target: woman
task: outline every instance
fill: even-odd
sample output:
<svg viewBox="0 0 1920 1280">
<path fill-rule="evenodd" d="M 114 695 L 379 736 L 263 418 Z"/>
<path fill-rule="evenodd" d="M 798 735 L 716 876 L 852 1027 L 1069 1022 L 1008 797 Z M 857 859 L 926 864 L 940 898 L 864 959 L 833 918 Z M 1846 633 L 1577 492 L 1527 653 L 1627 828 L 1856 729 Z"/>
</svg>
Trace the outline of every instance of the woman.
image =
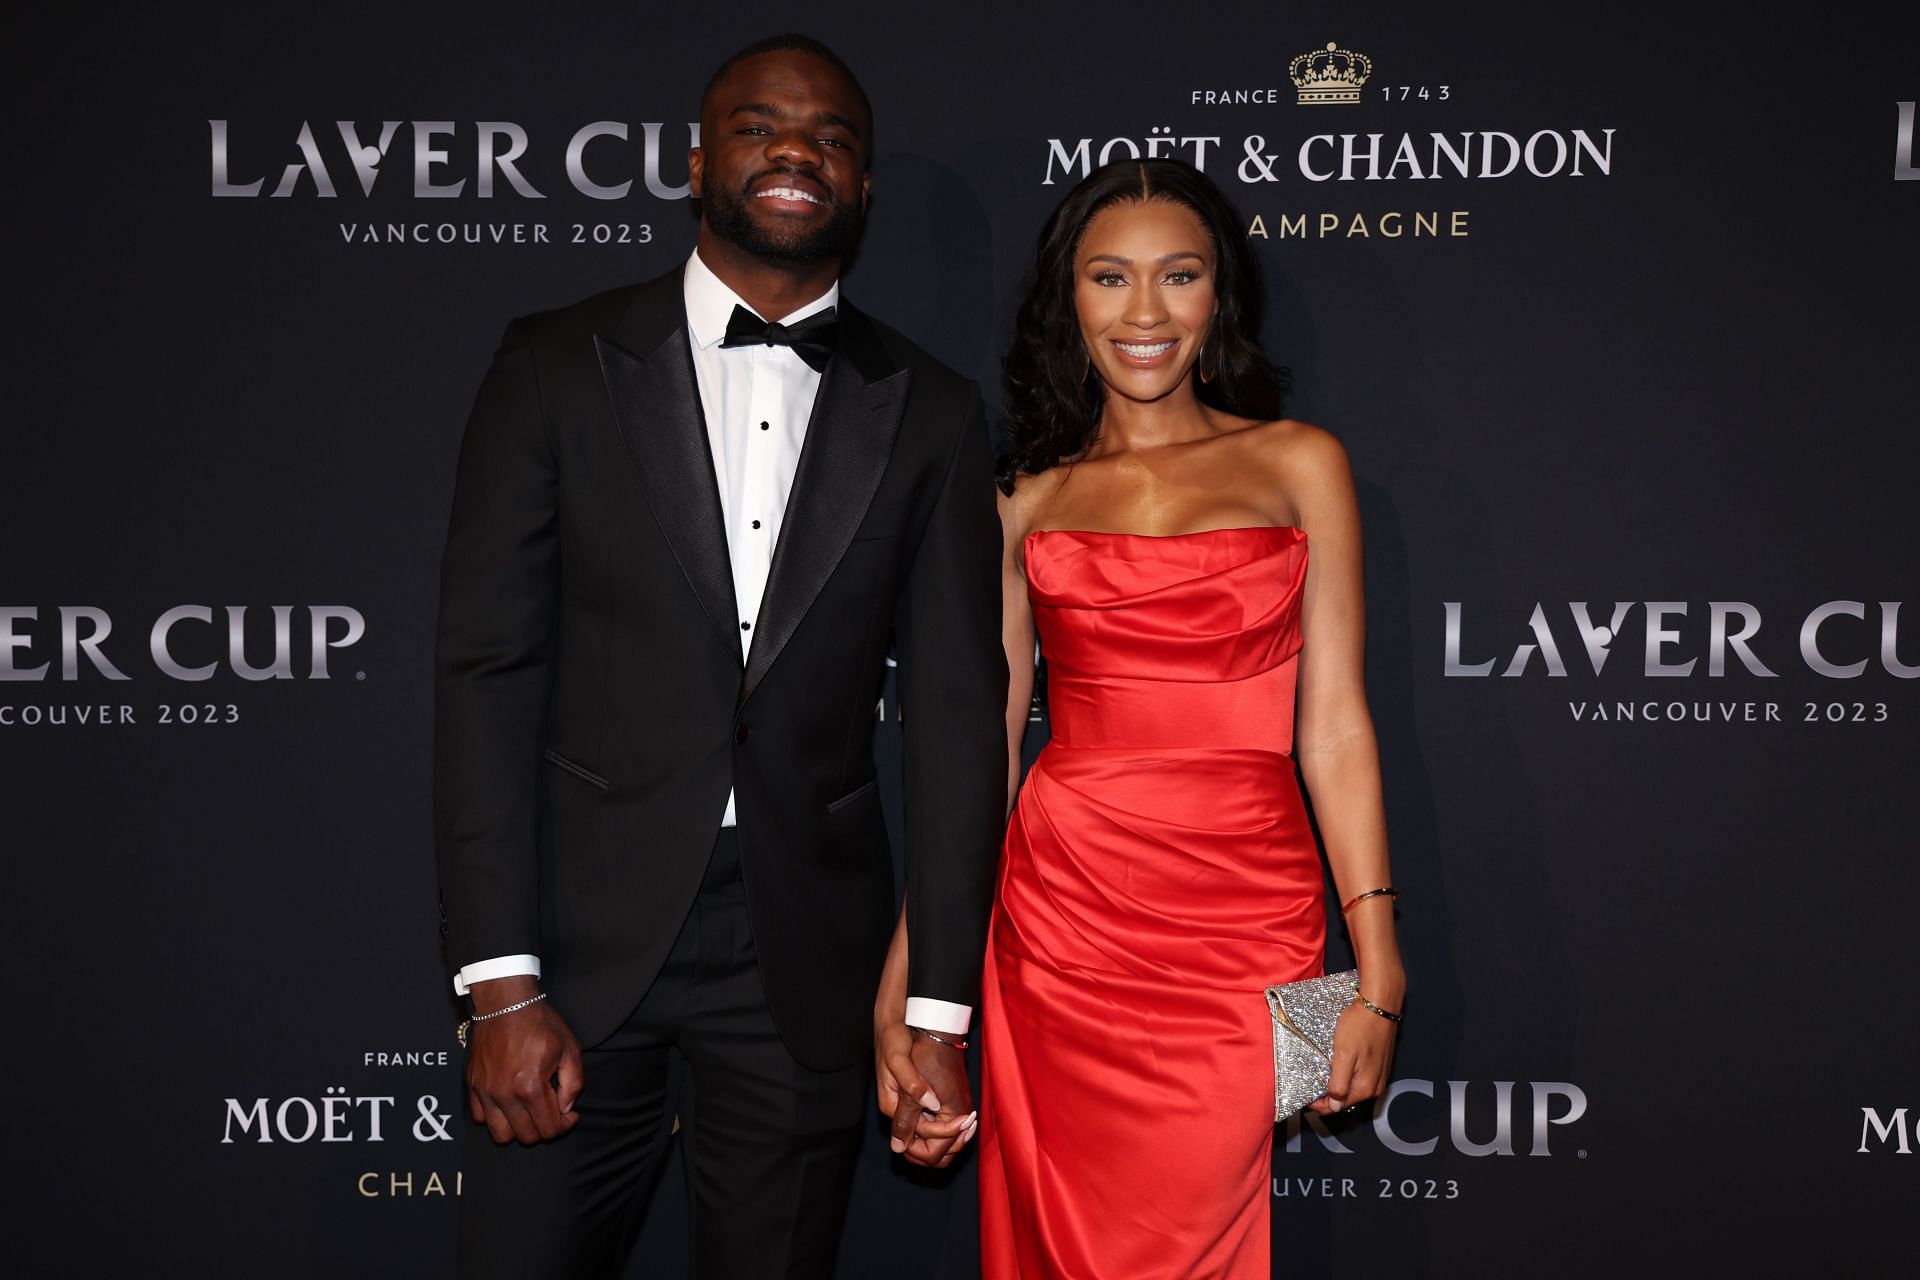
<svg viewBox="0 0 1920 1280">
<path fill-rule="evenodd" d="M 1036 630 L 1048 667 L 1052 738 L 1021 790 L 1007 836 L 982 1008 L 985 1055 L 981 1161 L 984 1269 L 989 1277 L 1269 1276 L 1272 1032 L 1262 988 L 1323 972 L 1323 877 L 1294 768 L 1305 778 L 1340 897 L 1359 962 L 1360 992 L 1336 1028 L 1331 1091 L 1315 1108 L 1338 1112 L 1383 1089 L 1405 983 L 1392 925 L 1390 881 L 1375 739 L 1364 695 L 1361 537 L 1344 450 L 1324 430 L 1275 416 L 1278 386 L 1255 344 L 1259 276 L 1235 210 L 1200 172 L 1163 159 L 1106 166 L 1075 188 L 1047 226 L 1006 373 L 1013 448 L 1003 476 L 1010 742 L 1016 755 L 1030 691 Z"/>
<path fill-rule="evenodd" d="M 1206 177 L 1179 162 L 1153 160 L 1104 166 L 1068 195 L 1045 229 L 1006 373 L 1013 446 L 1002 473 L 1010 792 L 1016 785 L 1037 641 L 1048 662 L 1052 738 L 1020 788 L 1006 839 L 981 1006 L 985 1093 L 980 1115 L 983 1270 L 989 1278 L 1268 1277 L 1272 1132 L 1272 1027 L 1262 989 L 1323 972 L 1323 878 L 1294 767 L 1305 777 L 1360 967 L 1359 997 L 1337 1024 L 1330 1092 L 1314 1109 L 1337 1113 L 1383 1089 L 1404 987 L 1389 875 L 1375 739 L 1364 696 L 1360 529 L 1345 452 L 1327 432 L 1276 416 L 1279 384 L 1257 349 L 1258 274 L 1234 210 Z M 898 1014 L 908 942 L 900 932 L 878 1010 L 883 1107 L 905 1073 Z M 973 1127 L 949 1117 L 927 1132 L 971 1138 Z"/>
</svg>

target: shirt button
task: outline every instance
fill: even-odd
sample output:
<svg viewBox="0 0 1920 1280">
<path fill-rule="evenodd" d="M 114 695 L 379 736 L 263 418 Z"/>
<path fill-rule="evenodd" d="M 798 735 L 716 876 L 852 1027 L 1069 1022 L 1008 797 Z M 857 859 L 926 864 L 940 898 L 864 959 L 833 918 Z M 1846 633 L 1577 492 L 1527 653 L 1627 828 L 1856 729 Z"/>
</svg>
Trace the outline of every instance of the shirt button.
<svg viewBox="0 0 1920 1280">
<path fill-rule="evenodd" d="M 770 423 L 766 421 L 763 421 L 759 424 L 762 431 L 770 430 Z"/>
<path fill-rule="evenodd" d="M 756 530 L 762 528 L 762 522 L 759 520 L 753 520 L 751 523 L 751 527 Z"/>
<path fill-rule="evenodd" d="M 751 623 L 747 621 L 742 621 L 739 626 L 743 632 L 751 630 Z"/>
</svg>

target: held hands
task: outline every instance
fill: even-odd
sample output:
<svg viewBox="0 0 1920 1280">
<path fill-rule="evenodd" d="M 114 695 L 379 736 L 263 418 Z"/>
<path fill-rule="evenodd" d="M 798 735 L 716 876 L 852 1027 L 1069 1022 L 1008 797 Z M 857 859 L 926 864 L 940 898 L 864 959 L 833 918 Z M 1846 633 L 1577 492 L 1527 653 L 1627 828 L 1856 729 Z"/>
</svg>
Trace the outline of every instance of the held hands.
<svg viewBox="0 0 1920 1280">
<path fill-rule="evenodd" d="M 494 1142 L 503 1145 L 513 1140 L 529 1146 L 569 1133 L 580 1117 L 572 1108 L 584 1085 L 580 1043 L 550 1003 L 543 1002 L 501 1017 L 472 1025 L 466 1079 L 472 1120 L 485 1125 Z M 474 984 L 475 1011 L 484 1013 L 538 994 L 532 978 L 506 978 Z"/>
<path fill-rule="evenodd" d="M 876 1025 L 876 1084 L 879 1109 L 892 1119 L 892 1149 L 918 1165 L 945 1169 L 977 1132 L 978 1116 L 973 1104 L 962 1051 L 931 1039 L 896 1021 Z"/>
<path fill-rule="evenodd" d="M 1370 1011 L 1357 999 L 1342 1014 L 1335 1028 L 1328 1094 L 1309 1104 L 1308 1109 L 1322 1115 L 1340 1112 L 1379 1095 L 1385 1089 L 1397 1031 L 1395 1023 Z"/>
</svg>

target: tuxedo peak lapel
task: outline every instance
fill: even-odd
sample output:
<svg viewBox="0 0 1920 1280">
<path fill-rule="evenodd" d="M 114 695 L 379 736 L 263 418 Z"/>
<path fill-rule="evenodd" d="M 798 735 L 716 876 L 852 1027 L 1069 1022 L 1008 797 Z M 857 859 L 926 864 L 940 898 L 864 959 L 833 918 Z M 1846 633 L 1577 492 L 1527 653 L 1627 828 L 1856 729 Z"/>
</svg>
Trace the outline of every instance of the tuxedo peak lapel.
<svg viewBox="0 0 1920 1280">
<path fill-rule="evenodd" d="M 884 473 L 905 408 L 910 374 L 889 355 L 874 324 L 853 307 L 842 305 L 839 344 L 818 389 L 747 660 L 741 695 L 743 703 L 769 670 L 838 565 L 861 522 Z"/>
<path fill-rule="evenodd" d="M 611 336 L 595 335 L 595 346 L 615 417 L 656 520 L 696 596 L 724 643 L 738 656 L 740 643 L 724 518 L 688 338 L 678 272 L 643 287 Z"/>
</svg>

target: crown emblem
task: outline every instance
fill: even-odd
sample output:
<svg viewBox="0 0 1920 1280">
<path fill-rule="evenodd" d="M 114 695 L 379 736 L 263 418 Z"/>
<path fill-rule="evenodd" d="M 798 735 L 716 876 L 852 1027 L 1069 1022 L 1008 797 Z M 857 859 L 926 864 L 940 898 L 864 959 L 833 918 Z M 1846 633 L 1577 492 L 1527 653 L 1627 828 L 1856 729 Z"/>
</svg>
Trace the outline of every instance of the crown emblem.
<svg viewBox="0 0 1920 1280">
<path fill-rule="evenodd" d="M 1330 41 L 1323 50 L 1314 50 L 1296 57 L 1290 64 L 1289 74 L 1298 91 L 1298 104 L 1303 105 L 1358 103 L 1361 89 L 1371 73 L 1371 61 L 1365 55 L 1338 47 L 1336 43 Z"/>
</svg>

